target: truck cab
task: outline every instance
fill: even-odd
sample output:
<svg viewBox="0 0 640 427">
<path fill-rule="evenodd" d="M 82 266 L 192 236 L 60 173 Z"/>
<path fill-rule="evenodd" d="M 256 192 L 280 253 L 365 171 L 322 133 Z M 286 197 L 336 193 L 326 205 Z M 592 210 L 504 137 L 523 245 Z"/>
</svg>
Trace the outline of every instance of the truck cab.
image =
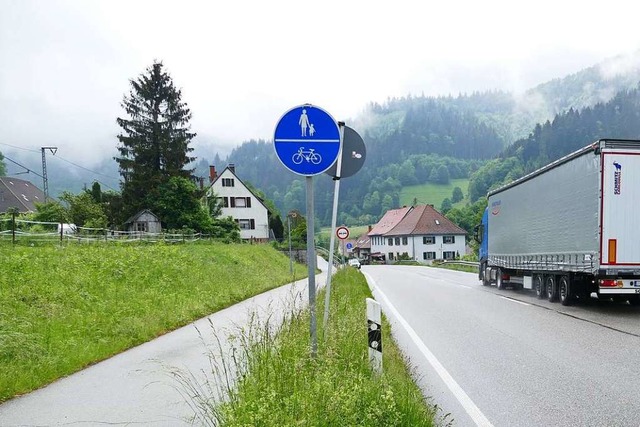
<svg viewBox="0 0 640 427">
<path fill-rule="evenodd" d="M 480 244 L 479 249 L 479 279 L 485 283 L 485 274 L 488 257 L 488 208 L 486 208 L 483 214 L 482 218 L 481 223 L 474 228 L 474 239 Z"/>
</svg>

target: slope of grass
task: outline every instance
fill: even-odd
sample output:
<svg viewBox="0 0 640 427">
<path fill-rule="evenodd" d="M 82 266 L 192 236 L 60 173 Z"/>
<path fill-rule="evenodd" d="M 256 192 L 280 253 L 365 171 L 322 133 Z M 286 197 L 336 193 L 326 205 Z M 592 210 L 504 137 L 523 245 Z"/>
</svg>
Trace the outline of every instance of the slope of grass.
<svg viewBox="0 0 640 427">
<path fill-rule="evenodd" d="M 337 272 L 333 282 L 329 331 L 322 330 L 322 322 L 318 323 L 319 345 L 317 358 L 310 358 L 309 339 L 309 310 L 291 316 L 276 335 L 267 327 L 245 341 L 243 352 L 246 361 L 238 367 L 241 373 L 237 389 L 232 391 L 227 402 L 215 408 L 206 395 L 197 395 L 203 425 L 244 426 L 394 426 L 430 426 L 436 424 L 435 419 L 447 421 L 433 404 L 428 402 L 413 381 L 404 359 L 391 338 L 389 324 L 383 319 L 384 374 L 378 376 L 372 372 L 368 358 L 366 310 L 365 298 L 372 297 L 363 275 L 350 267 Z M 318 314 L 323 312 L 324 291 L 319 294 Z"/>
<path fill-rule="evenodd" d="M 84 245 L 25 247 L 0 246 L 0 393 L 0 401 L 33 390 L 70 373 L 254 295 L 291 281 L 288 258 L 267 245 L 223 245 L 216 242 L 186 245 L 142 245 L 130 246 Z M 306 267 L 297 264 L 295 278 L 306 277 Z"/>
<path fill-rule="evenodd" d="M 441 185 L 430 183 L 412 186 L 403 187 L 400 196 L 400 206 L 409 206 L 413 204 L 414 197 L 418 202 L 418 204 L 432 204 L 435 208 L 439 210 L 444 199 L 447 198 L 451 199 L 454 187 L 460 187 L 465 196 L 468 189 L 469 179 L 452 179 L 448 185 Z"/>
</svg>

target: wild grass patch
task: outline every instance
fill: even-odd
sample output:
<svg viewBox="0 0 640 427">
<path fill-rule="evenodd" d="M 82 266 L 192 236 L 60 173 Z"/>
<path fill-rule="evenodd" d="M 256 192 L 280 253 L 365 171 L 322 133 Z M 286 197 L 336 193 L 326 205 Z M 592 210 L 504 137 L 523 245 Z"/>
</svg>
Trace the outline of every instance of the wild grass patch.
<svg viewBox="0 0 640 427">
<path fill-rule="evenodd" d="M 128 246 L 82 245 L 29 247 L 1 245 L 0 253 L 0 401 L 33 390 L 82 368 L 255 295 L 291 281 L 288 259 L 267 245 L 227 245 L 215 243 L 184 245 L 140 245 Z M 295 275 L 298 279 L 306 275 L 306 266 L 296 265 Z"/>
<path fill-rule="evenodd" d="M 391 339 L 388 322 L 383 321 L 384 373 L 378 376 L 372 372 L 368 359 L 365 299 L 371 296 L 363 275 L 353 268 L 338 271 L 333 282 L 330 320 L 328 329 L 323 331 L 321 319 L 318 326 L 319 345 L 317 358 L 310 358 L 309 311 L 290 312 L 286 321 L 274 331 L 273 325 L 254 323 L 249 331 L 244 331 L 234 357 L 221 360 L 218 355 L 212 356 L 217 373 L 233 372 L 236 377 L 224 394 L 226 398 L 220 403 L 210 397 L 217 391 L 200 388 L 184 373 L 178 377 L 190 396 L 193 408 L 198 412 L 198 421 L 204 425 L 222 426 L 429 426 L 446 422 L 447 417 L 440 414 L 438 408 L 425 399 L 413 380 L 406 361 Z M 324 297 L 322 291 L 318 298 L 318 318 L 322 319 Z"/>
</svg>

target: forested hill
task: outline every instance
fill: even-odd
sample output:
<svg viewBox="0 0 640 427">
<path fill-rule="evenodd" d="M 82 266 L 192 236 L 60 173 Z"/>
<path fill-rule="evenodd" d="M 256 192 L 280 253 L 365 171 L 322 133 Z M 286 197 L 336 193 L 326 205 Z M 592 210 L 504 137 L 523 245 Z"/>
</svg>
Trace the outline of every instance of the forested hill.
<svg viewBox="0 0 640 427">
<path fill-rule="evenodd" d="M 473 178 L 468 190 L 473 202 L 484 196 L 488 188 L 504 182 L 601 137 L 638 137 L 633 127 L 633 116 L 638 111 L 633 101 L 637 96 L 636 86 L 640 78 L 639 66 L 621 67 L 625 64 L 637 64 L 638 60 L 628 57 L 613 59 L 560 79 L 553 80 L 518 95 L 501 91 L 480 92 L 441 97 L 409 96 L 389 99 L 383 104 L 371 103 L 360 116 L 346 122 L 363 136 L 367 149 L 367 159 L 360 173 L 342 181 L 340 221 L 349 224 L 375 222 L 385 210 L 399 205 L 399 193 L 403 186 L 433 182 L 445 182 L 454 178 Z M 264 192 L 283 213 L 293 209 L 304 210 L 305 192 L 303 179 L 285 169 L 277 158 L 271 141 L 247 141 L 234 150 L 223 163 L 216 159 L 215 164 L 219 169 L 234 162 L 239 176 Z M 330 178 L 324 174 L 316 178 L 316 198 L 319 222 L 326 225 L 330 218 L 333 184 Z M 207 161 L 198 163 L 198 174 L 205 177 Z"/>
<path fill-rule="evenodd" d="M 581 110 L 571 108 L 566 112 L 557 115 L 553 120 L 537 125 L 529 136 L 515 142 L 505 150 L 498 159 L 493 160 L 482 167 L 473 175 L 469 188 L 469 195 L 472 202 L 485 196 L 488 190 L 503 184 L 602 138 L 627 139 L 640 139 L 640 85 L 639 88 L 620 92 L 606 103 L 599 103 L 592 107 L 587 107 Z"/>
</svg>

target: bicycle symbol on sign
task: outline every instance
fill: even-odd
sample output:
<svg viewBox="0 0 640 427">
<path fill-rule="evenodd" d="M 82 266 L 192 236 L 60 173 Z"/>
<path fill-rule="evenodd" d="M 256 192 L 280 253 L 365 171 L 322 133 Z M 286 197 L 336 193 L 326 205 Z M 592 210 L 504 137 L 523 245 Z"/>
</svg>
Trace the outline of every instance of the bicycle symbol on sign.
<svg viewBox="0 0 640 427">
<path fill-rule="evenodd" d="M 317 165 L 321 163 L 322 159 L 320 154 L 315 152 L 315 149 L 309 149 L 308 151 L 304 151 L 304 147 L 300 147 L 298 152 L 294 153 L 292 157 L 293 164 L 301 164 L 303 160 L 311 163 Z"/>
</svg>

